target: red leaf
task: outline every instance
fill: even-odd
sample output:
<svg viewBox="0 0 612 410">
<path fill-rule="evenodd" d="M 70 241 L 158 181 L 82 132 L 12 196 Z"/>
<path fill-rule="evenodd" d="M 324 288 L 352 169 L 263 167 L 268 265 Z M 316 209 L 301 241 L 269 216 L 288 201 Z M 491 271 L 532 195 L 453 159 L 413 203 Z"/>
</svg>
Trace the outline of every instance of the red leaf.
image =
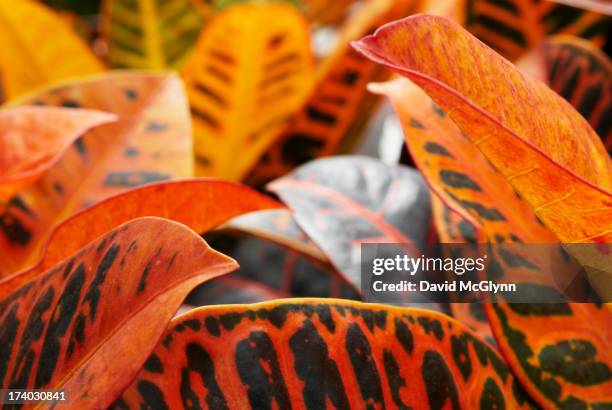
<svg viewBox="0 0 612 410">
<path fill-rule="evenodd" d="M 104 408 L 111 404 L 135 376 L 171 318 L 189 291 L 199 283 L 237 268 L 234 261 L 211 249 L 198 235 L 181 224 L 158 218 L 142 218 L 121 226 L 96 240 L 71 257 L 19 288 L 0 301 L 0 383 L 3 389 L 29 389 L 64 390 L 68 401 L 53 403 L 58 408 Z"/>
<path fill-rule="evenodd" d="M 326 299 L 292 299 L 260 304 L 200 308 L 175 318 L 139 375 L 112 409 L 138 409 L 156 405 L 165 408 L 191 407 L 207 409 L 218 408 L 236 409 L 293 408 L 323 409 L 332 406 L 338 409 L 391 408 L 420 410 L 424 409 L 529 408 L 520 388 L 497 353 L 461 324 L 441 314 L 420 310 Z"/>
<path fill-rule="evenodd" d="M 32 254 L 39 259 L 32 259 L 33 264 L 29 269 L 0 281 L 0 297 L 4 296 L 18 285 L 36 276 L 75 252 L 80 248 L 97 237 L 132 219 L 143 216 L 156 216 L 171 219 L 187 225 L 197 232 L 202 233 L 215 227 L 238 215 L 248 212 L 263 209 L 281 207 L 281 204 L 247 187 L 237 183 L 215 180 L 200 179 L 158 183 L 139 188 L 114 196 L 76 214 L 61 223 L 52 231 L 43 248 L 41 254 Z"/>
</svg>

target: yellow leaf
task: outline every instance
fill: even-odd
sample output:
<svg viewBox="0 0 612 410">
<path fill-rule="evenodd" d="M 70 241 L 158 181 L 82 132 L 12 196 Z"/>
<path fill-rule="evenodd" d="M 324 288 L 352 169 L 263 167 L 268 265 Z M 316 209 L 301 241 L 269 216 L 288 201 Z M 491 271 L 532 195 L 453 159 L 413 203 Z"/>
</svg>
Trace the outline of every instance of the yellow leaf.
<svg viewBox="0 0 612 410">
<path fill-rule="evenodd" d="M 248 3 L 233 6 L 213 18 L 202 32 L 195 49 L 182 71 L 182 76 L 187 88 L 192 114 L 198 174 L 236 179 L 242 178 L 276 136 L 291 114 L 302 105 L 311 87 L 314 69 L 310 45 L 310 37 L 307 23 L 297 9 L 290 5 L 282 3 Z"/>
<path fill-rule="evenodd" d="M 109 48 L 108 57 L 112 65 L 116 67 L 145 68 L 161 68 L 172 67 L 176 68 L 184 62 L 185 58 L 194 45 L 203 23 L 203 19 L 189 0 L 160 1 L 156 0 L 104 0 L 101 23 L 103 34 Z"/>
<path fill-rule="evenodd" d="M 89 49 L 85 42 L 74 33 L 64 20 L 39 3 L 31 0 L 22 0 L 16 1 L 0 0 L 0 68 L 5 96 L 11 98 L 43 84 L 65 78 L 100 72 L 104 67 Z"/>
</svg>

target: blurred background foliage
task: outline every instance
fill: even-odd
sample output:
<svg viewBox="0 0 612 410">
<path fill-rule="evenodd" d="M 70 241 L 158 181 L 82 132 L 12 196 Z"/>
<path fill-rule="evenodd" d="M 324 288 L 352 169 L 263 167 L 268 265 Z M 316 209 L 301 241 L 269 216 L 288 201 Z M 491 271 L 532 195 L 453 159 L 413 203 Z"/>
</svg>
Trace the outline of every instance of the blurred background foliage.
<svg viewBox="0 0 612 410">
<path fill-rule="evenodd" d="M 179 74 L 188 98 L 193 136 L 193 176 L 214 177 L 244 182 L 258 188 L 311 160 L 340 153 L 355 153 L 377 158 L 388 164 L 415 165 L 404 145 L 401 128 L 388 103 L 367 91 L 367 83 L 388 80 L 392 73 L 352 51 L 349 44 L 388 22 L 418 13 L 431 13 L 454 19 L 491 47 L 552 87 L 583 113 L 611 150 L 610 123 L 610 28 L 609 7 L 602 2 L 602 7 L 577 7 L 546 0 L 295 0 L 280 1 L 237 0 L 0 0 L 0 71 L 2 100 L 22 99 L 40 87 L 92 74 L 104 76 L 110 70 L 171 70 Z M 308 288 L 303 277 L 322 277 L 321 271 L 335 272 L 335 268 L 315 251 L 305 254 L 299 240 L 287 241 L 287 237 L 304 235 L 287 217 L 277 216 L 214 233 L 209 240 L 231 255 L 240 255 L 242 267 L 233 280 L 218 286 L 236 286 L 246 280 L 265 284 L 266 289 L 257 288 L 260 295 L 338 296 L 358 298 L 358 292 L 338 276 Z M 587 70 L 567 64 L 571 61 L 594 61 L 594 75 L 583 79 Z M 577 83 L 594 81 L 600 94 L 579 93 Z M 593 112 L 594 100 L 603 101 L 604 111 Z M 268 266 L 266 277 L 257 277 L 260 264 Z M 259 256 L 245 256 L 246 242 Z M 271 240 L 269 244 L 260 237 L 263 230 Z M 258 295 L 243 295 L 246 301 Z M 300 251 L 292 254 L 295 245 Z"/>
</svg>

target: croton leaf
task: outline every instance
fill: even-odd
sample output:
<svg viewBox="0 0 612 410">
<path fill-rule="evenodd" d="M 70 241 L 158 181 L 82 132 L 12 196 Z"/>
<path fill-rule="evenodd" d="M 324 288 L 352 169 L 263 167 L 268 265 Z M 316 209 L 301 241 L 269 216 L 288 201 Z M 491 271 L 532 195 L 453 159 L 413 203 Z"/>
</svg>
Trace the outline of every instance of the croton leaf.
<svg viewBox="0 0 612 410">
<path fill-rule="evenodd" d="M 113 67 L 152 68 L 179 67 L 195 43 L 203 23 L 202 19 L 199 14 L 189 0 L 158 1 L 144 0 L 105 0 L 102 9 L 101 20 L 102 32 L 108 46 L 108 58 Z"/>
<path fill-rule="evenodd" d="M 138 376 L 112 409 L 138 409 L 156 405 L 163 408 L 220 408 L 229 409 L 292 408 L 321 409 L 332 406 L 338 409 L 379 408 L 419 409 L 466 408 L 496 409 L 507 408 L 528 408 L 522 392 L 501 358 L 487 345 L 461 324 L 443 315 L 432 312 L 330 299 L 293 299 L 260 304 L 199 308 L 174 319 Z"/>
<path fill-rule="evenodd" d="M 370 85 L 370 90 L 387 95 L 390 99 L 404 130 L 406 144 L 415 162 L 434 193 L 443 199 L 450 209 L 461 216 L 461 220 L 471 222 L 466 226 L 457 228 L 459 240 L 467 242 L 486 239 L 497 242 L 520 240 L 533 243 L 554 243 L 558 241 L 550 231 L 539 223 L 532 208 L 518 196 L 513 188 L 504 176 L 498 172 L 479 150 L 477 145 L 469 141 L 448 115 L 419 88 L 408 80 L 400 77 L 390 82 Z M 474 233 L 472 226 L 482 227 L 486 237 L 479 236 L 479 232 Z M 453 214 L 447 214 L 446 219 L 451 218 Z M 530 225 L 530 229 L 522 229 L 526 225 Z"/>
<path fill-rule="evenodd" d="M 169 179 L 193 176 L 193 151 L 188 107 L 180 79 L 175 74 L 153 74 L 116 72 L 51 87 L 10 103 L 14 106 L 33 104 L 97 109 L 117 114 L 118 122 L 97 127 L 83 136 L 34 184 L 0 206 L 0 269 L 4 274 L 15 272 L 25 267 L 29 257 L 37 257 L 37 251 L 57 222 L 69 216 L 77 210 L 112 195 L 145 183 Z"/>
<path fill-rule="evenodd" d="M 486 238 L 482 229 L 477 229 L 463 218 L 458 212 L 454 212 L 438 195 L 431 195 L 432 209 L 432 214 L 440 243 L 474 243 L 485 242 Z M 422 174 L 427 175 L 427 170 L 424 170 Z M 449 200 L 445 198 L 449 203 Z"/>
<path fill-rule="evenodd" d="M 327 258 L 318 247 L 305 233 L 299 226 L 292 214 L 288 209 L 275 209 L 256 212 L 254 212 L 234 218 L 221 228 L 228 231 L 248 234 L 265 239 L 296 251 L 322 263 L 327 262 Z"/>
<path fill-rule="evenodd" d="M 370 81 L 379 81 L 388 78 L 389 74 L 379 66 L 364 58 L 350 48 L 348 43 L 374 30 L 379 25 L 410 14 L 415 9 L 415 2 L 411 0 L 390 1 L 386 0 L 367 1 L 342 27 L 337 46 L 333 53 L 322 62 L 317 74 L 316 85 L 304 105 L 292 115 L 289 121 L 276 137 L 274 144 L 270 144 L 246 179 L 250 185 L 260 186 L 289 172 L 296 167 L 316 158 L 337 152 L 342 145 L 346 145 L 364 126 L 369 114 L 375 106 L 376 99 L 367 93 L 366 86 Z"/>
<path fill-rule="evenodd" d="M 417 172 L 406 167 L 389 166 L 371 158 L 354 156 L 338 156 L 313 161 L 298 168 L 292 173 L 269 184 L 268 188 L 274 192 L 293 210 L 295 219 L 301 227 L 326 254 L 332 262 L 356 287 L 360 289 L 360 243 L 403 243 L 410 250 L 420 254 L 427 242 L 430 225 L 430 207 L 428 189 Z"/>
<path fill-rule="evenodd" d="M 237 259 L 241 265 L 240 269 L 233 274 L 264 284 L 268 287 L 291 297 L 337 297 L 360 300 L 359 291 L 350 283 L 332 266 L 327 257 L 299 226 L 288 209 L 273 209 L 246 214 L 233 219 L 214 233 L 240 237 L 233 248 L 222 247 L 223 252 Z M 212 238 L 211 243 L 218 243 Z"/>
<path fill-rule="evenodd" d="M 296 8 L 285 3 L 263 3 L 241 3 L 231 7 L 215 16 L 203 29 L 194 51 L 181 72 L 188 91 L 193 121 L 198 175 L 225 177 L 231 179 L 241 179 L 276 135 L 291 113 L 301 105 L 310 88 L 313 66 L 308 25 Z"/>
<path fill-rule="evenodd" d="M 104 68 L 85 43 L 61 18 L 39 2 L 32 0 L 21 0 L 17 2 L 4 1 L 0 2 L 0 68 L 3 92 L 8 99 L 49 82 L 66 78 L 101 72 Z"/>
<path fill-rule="evenodd" d="M 145 216 L 154 216 L 167 218 L 183 223 L 198 233 L 202 233 L 224 223 L 235 216 L 252 211 L 283 206 L 279 203 L 245 186 L 231 182 L 211 180 L 185 180 L 158 183 L 134 189 L 107 199 L 77 213 L 62 222 L 52 230 L 38 254 L 38 249 L 29 248 L 28 260 L 34 265 L 27 269 L 0 282 L 0 299 L 18 285 L 32 278 L 74 253 L 83 246 L 104 233 L 134 218 Z"/>
<path fill-rule="evenodd" d="M 502 303 L 486 305 L 486 311 L 496 340 L 510 367 L 532 397 L 545 408 L 555 409 L 578 408 L 606 409 L 612 406 L 610 391 L 612 391 L 612 356 L 609 349 L 609 344 L 612 337 L 612 308 L 607 304 L 600 305 L 576 303 L 570 304 L 511 304 Z"/>
<path fill-rule="evenodd" d="M 285 247 L 276 243 L 253 237 L 244 237 L 239 241 L 234 249 L 226 253 L 240 262 L 240 269 L 236 271 L 234 275 L 257 282 L 288 297 L 331 297 L 360 300 L 360 291 L 332 266 L 328 263 L 322 263 L 294 250 Z"/>
<path fill-rule="evenodd" d="M 33 389 L 64 390 L 68 401 L 55 403 L 55 408 L 104 408 L 112 403 L 135 376 L 188 292 L 199 283 L 232 270 L 238 266 L 233 260 L 213 250 L 195 233 L 183 225 L 159 218 L 142 218 L 121 226 L 96 240 L 74 255 L 0 300 L 0 385 L 4 389 Z"/>
<path fill-rule="evenodd" d="M 404 78 L 371 87 L 389 96 L 402 123 L 408 147 L 415 161 L 433 190 L 448 206 L 442 207 L 434 200 L 434 212 L 442 241 L 463 242 L 487 241 L 498 242 L 556 243 L 556 237 L 538 222 L 533 211 L 514 192 L 511 186 L 467 137 L 456 127 L 447 114 L 420 89 Z M 549 370 L 556 367 L 558 357 L 544 352 L 559 352 L 556 347 L 575 344 L 594 347 L 597 352 L 586 358 L 586 362 L 600 362 L 595 367 L 612 366 L 612 359 L 604 347 L 612 320 L 612 314 L 604 308 L 591 304 L 545 305 L 512 305 L 501 303 L 494 306 L 486 304 L 485 309 L 498 345 L 514 372 L 530 393 L 542 405 L 548 408 L 567 405 L 580 401 L 595 403 L 605 397 L 602 393 L 609 389 L 612 381 L 601 379 L 592 384 L 586 373 L 568 379 L 563 372 Z M 452 305 L 451 310 L 465 322 L 477 328 L 481 334 L 486 334 L 479 311 L 474 311 L 472 305 Z M 517 271 L 517 267 L 510 266 L 503 258 L 495 258 L 499 272 Z M 554 332 L 557 327 L 563 331 Z"/>
<path fill-rule="evenodd" d="M 479 229 L 466 220 L 458 213 L 454 211 L 442 201 L 438 195 L 432 195 L 431 199 L 433 220 L 437 230 L 440 243 L 476 243 L 485 241 L 483 229 Z M 469 327 L 478 335 L 485 340 L 489 341 L 493 345 L 495 344 L 490 326 L 488 322 L 483 304 L 479 303 L 450 303 L 449 308 L 452 316 Z M 426 175 L 429 173 L 425 170 L 422 174 Z M 418 98 L 413 101 L 418 104 Z"/>
<path fill-rule="evenodd" d="M 605 15 L 543 0 L 471 0 L 468 4 L 467 26 L 468 30 L 507 58 L 513 60 L 519 57 L 526 51 L 539 45 L 548 35 L 560 33 L 573 35 L 586 38 L 601 46 L 610 27 L 610 21 Z"/>
<path fill-rule="evenodd" d="M 564 243 L 577 242 L 612 242 L 612 197 L 609 192 L 612 187 L 612 162 L 599 138 L 588 124 L 569 104 L 543 84 L 529 78 L 458 25 L 449 20 L 433 16 L 419 15 L 383 26 L 376 34 L 353 44 L 358 49 L 371 58 L 407 76 L 432 97 L 532 207 L 540 218 Z"/>
<path fill-rule="evenodd" d="M 514 190 L 501 174 L 497 172 L 475 146 L 465 139 L 461 132 L 445 113 L 419 88 L 402 77 L 386 83 L 369 85 L 370 90 L 388 95 L 403 127 L 407 146 L 415 163 L 435 194 L 432 198 L 432 208 L 441 243 L 473 243 L 488 239 L 496 242 L 520 239 L 517 234 L 525 241 L 556 242 L 554 235 L 538 223 L 529 205 L 517 197 Z M 453 316 L 467 325 L 483 338 L 490 338 L 492 334 L 481 304 L 452 303 L 450 307 Z M 531 220 L 533 225 L 524 235 L 522 227 Z M 444 198 L 445 204 L 441 203 L 439 197 Z M 474 226 L 485 228 L 475 230 Z"/>
<path fill-rule="evenodd" d="M 593 128 L 602 139 L 609 153 L 612 153 L 612 87 L 612 63 L 606 54 L 589 42 L 572 36 L 556 36 L 545 41 L 531 53 L 520 60 L 517 66 L 542 81 L 572 104 L 589 122 Z"/>
<path fill-rule="evenodd" d="M 113 115 L 93 110 L 80 110 L 61 108 L 24 107 L 4 110 L 0 110 L 0 201 L 4 202 L 9 199 L 20 189 L 35 181 L 48 169 L 53 165 L 78 137 L 89 129 L 116 120 Z"/>
</svg>

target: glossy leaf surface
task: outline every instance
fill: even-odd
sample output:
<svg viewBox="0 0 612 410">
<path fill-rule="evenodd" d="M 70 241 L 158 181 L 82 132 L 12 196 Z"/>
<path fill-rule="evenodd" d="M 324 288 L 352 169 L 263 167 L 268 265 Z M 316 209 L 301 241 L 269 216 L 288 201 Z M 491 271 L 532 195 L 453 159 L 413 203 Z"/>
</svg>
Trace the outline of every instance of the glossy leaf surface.
<svg viewBox="0 0 612 410">
<path fill-rule="evenodd" d="M 584 116 L 603 141 L 609 153 L 612 152 L 612 90 L 612 63 L 607 55 L 590 43 L 581 39 L 568 36 L 556 36 L 545 41 L 531 53 L 519 61 L 518 66 L 531 75 L 545 83 L 574 106 L 578 112 Z"/>
<path fill-rule="evenodd" d="M 169 321 L 189 291 L 198 283 L 235 269 L 237 265 L 234 261 L 213 250 L 196 234 L 181 224 L 158 218 L 142 218 L 121 226 L 96 240 L 74 255 L 0 300 L 0 385 L 4 388 L 64 390 L 69 401 L 55 403 L 55 408 L 105 408 L 117 397 L 139 370 Z"/>
<path fill-rule="evenodd" d="M 353 45 L 371 58 L 398 71 L 415 82 L 439 104 L 531 206 L 540 218 L 562 242 L 608 242 L 612 240 L 612 197 L 609 192 L 612 186 L 612 162 L 599 138 L 584 119 L 566 102 L 544 85 L 528 78 L 510 64 L 453 22 L 432 16 L 420 15 L 390 24 L 379 30 L 376 35 L 365 38 Z M 408 41 L 416 47 L 402 47 Z"/>
<path fill-rule="evenodd" d="M 144 216 L 156 216 L 174 220 L 184 224 L 199 233 L 205 232 L 227 221 L 233 217 L 248 212 L 263 209 L 280 207 L 281 204 L 244 186 L 231 182 L 212 180 L 187 180 L 181 181 L 158 183 L 135 189 L 112 197 L 77 213 L 60 224 L 53 230 L 42 248 L 40 255 L 36 254 L 30 256 L 35 265 L 23 272 L 0 282 L 0 298 L 18 285 L 38 275 L 72 254 L 89 242 L 120 225 L 132 219 Z"/>
<path fill-rule="evenodd" d="M 302 16 L 293 6 L 283 3 L 264 3 L 239 4 L 231 7 L 215 16 L 202 31 L 192 56 L 182 69 L 181 74 L 188 91 L 193 121 L 198 175 L 241 179 L 274 138 L 291 113 L 301 105 L 310 87 L 313 68 L 308 27 Z"/>
<path fill-rule="evenodd" d="M 104 68 L 85 43 L 62 19 L 45 6 L 33 0 L 21 0 L 17 1 L 0 1 L 0 68 L 3 91 L 6 98 L 12 98 L 52 81 L 101 72 Z"/>
<path fill-rule="evenodd" d="M 19 189 L 32 183 L 54 164 L 76 139 L 89 129 L 115 120 L 115 116 L 98 111 L 56 108 L 22 107 L 0 111 L 0 201 L 5 201 L 13 196 Z"/>
<path fill-rule="evenodd" d="M 511 60 L 518 58 L 525 52 L 536 47 L 548 36 L 554 34 L 567 34 L 586 38 L 601 46 L 604 42 L 606 34 L 610 27 L 610 21 L 606 16 L 595 12 L 584 10 L 545 0 L 474 0 L 469 3 L 467 25 L 468 30 L 503 55 Z"/>
<path fill-rule="evenodd" d="M 451 220 L 453 214 L 444 214 L 441 223 L 457 227 L 453 233 L 447 234 L 461 242 L 481 241 L 487 239 L 494 242 L 513 241 L 519 238 L 524 242 L 545 243 L 554 243 L 558 241 L 550 231 L 539 223 L 531 207 L 517 195 L 507 179 L 494 167 L 472 142 L 465 136 L 448 115 L 419 88 L 408 80 L 403 78 L 399 78 L 390 82 L 370 85 L 370 90 L 388 95 L 402 125 L 407 146 L 413 159 L 434 193 L 441 198 L 456 213 L 461 216 L 462 222 Z M 483 229 L 484 236 L 474 230 L 473 225 Z M 531 227 L 524 230 L 525 224 Z"/>
<path fill-rule="evenodd" d="M 274 192 L 293 210 L 296 221 L 315 243 L 321 248 L 336 267 L 356 286 L 360 287 L 360 243 L 404 243 L 409 252 L 420 252 L 426 243 L 430 225 L 429 195 L 426 186 L 418 173 L 405 167 L 391 167 L 371 158 L 363 157 L 344 156 L 313 161 L 300 167 L 290 174 L 271 183 L 268 187 Z"/>
<path fill-rule="evenodd" d="M 102 29 L 108 48 L 108 56 L 110 63 L 115 67 L 128 68 L 147 68 L 156 69 L 170 67 L 179 67 L 195 43 L 203 23 L 202 19 L 189 0 L 175 0 L 171 1 L 155 0 L 104 0 L 101 18 Z"/>
<path fill-rule="evenodd" d="M 530 207 L 515 194 L 511 186 L 476 147 L 454 124 L 440 107 L 432 102 L 423 91 L 404 78 L 372 87 L 389 96 L 403 125 L 407 144 L 415 161 L 432 188 L 444 201 L 448 208 L 434 200 L 434 212 L 441 240 L 448 242 L 501 242 L 556 243 L 556 237 L 539 223 Z M 612 318 L 612 314 L 604 308 L 591 304 L 543 305 L 531 304 L 513 305 L 502 303 L 495 305 L 484 305 L 498 345 L 517 376 L 527 387 L 528 392 L 547 408 L 588 402 L 595 403 L 605 399 L 604 393 L 611 383 L 603 378 L 592 384 L 588 375 L 579 371 L 568 379 L 566 373 L 551 370 L 558 365 L 558 355 L 567 346 L 581 346 L 591 353 L 593 347 L 596 352 L 584 358 L 587 362 L 600 363 L 591 366 L 598 368 L 612 365 L 612 359 L 604 348 Z M 472 305 L 452 305 L 452 310 L 459 318 L 485 335 L 488 331 L 482 324 L 482 312 L 474 311 Z M 502 257 L 495 259 L 495 271 L 499 274 L 520 269 Z M 546 323 L 557 323 L 549 327 Z"/>
<path fill-rule="evenodd" d="M 137 409 L 153 405 L 228 409 L 291 408 L 321 409 L 330 404 L 339 409 L 360 408 L 440 409 L 445 408 L 527 408 L 521 392 L 501 358 L 487 345 L 461 324 L 443 315 L 425 311 L 364 304 L 334 299 L 294 299 L 247 306 L 206 307 L 192 311 L 174 319 L 158 346 L 150 356 L 143 370 L 112 409 Z"/>
<path fill-rule="evenodd" d="M 78 210 L 114 194 L 149 182 L 193 176 L 192 140 L 187 103 L 179 78 L 172 74 L 146 74 L 134 72 L 116 72 L 51 87 L 10 103 L 11 106 L 38 104 L 42 105 L 86 108 L 103 110 L 117 115 L 118 121 L 94 129 L 80 138 L 38 182 L 0 206 L 0 272 L 13 273 L 27 266 L 28 258 L 37 257 L 36 253 L 55 225 Z"/>
</svg>

